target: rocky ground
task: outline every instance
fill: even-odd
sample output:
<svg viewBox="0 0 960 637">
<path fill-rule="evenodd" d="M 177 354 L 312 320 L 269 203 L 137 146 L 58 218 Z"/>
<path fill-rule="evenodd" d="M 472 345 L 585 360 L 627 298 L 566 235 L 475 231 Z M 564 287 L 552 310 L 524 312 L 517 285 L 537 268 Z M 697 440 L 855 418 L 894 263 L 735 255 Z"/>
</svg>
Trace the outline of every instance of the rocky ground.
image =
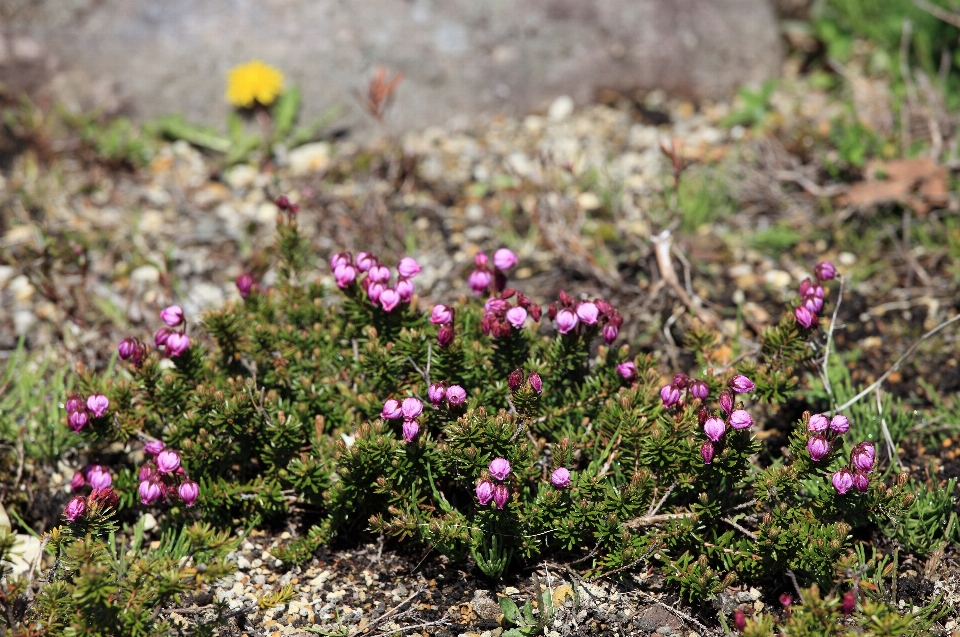
<svg viewBox="0 0 960 637">
<path fill-rule="evenodd" d="M 897 191 L 897 168 L 877 187 L 868 171 L 827 171 L 830 151 L 817 141 L 846 106 L 788 71 L 788 79 L 771 99 L 766 129 L 721 124 L 738 105 L 676 102 L 653 95 L 604 94 L 596 105 L 577 110 L 562 97 L 544 113 L 493 120 L 486 127 L 462 131 L 431 129 L 363 146 L 344 139 L 310 145 L 260 165 L 223 166 L 183 142 L 166 144 L 142 171 L 110 166 L 83 152 L 31 145 L 0 158 L 0 364 L 10 357 L 21 337 L 30 351 L 62 363 L 106 367 L 121 337 L 148 338 L 159 325 L 158 309 L 177 301 L 191 317 L 238 296 L 232 279 L 248 269 L 269 286 L 277 194 L 286 194 L 301 205 L 299 220 L 320 259 L 307 276 L 332 281 L 325 257 L 338 250 L 373 250 L 389 262 L 409 253 L 424 266 L 417 289 L 423 308 L 470 292 L 465 282 L 475 252 L 509 246 L 521 256 L 515 285 L 538 302 L 550 302 L 558 288 L 613 299 L 626 318 L 624 335 L 636 348 L 659 353 L 666 374 L 687 359 L 676 343 L 688 312 L 720 328 L 732 349 L 754 349 L 761 329 L 777 320 L 800 282 L 821 259 L 832 259 L 847 276 L 835 337 L 838 349 L 858 355 L 850 363 L 853 382 L 870 383 L 916 338 L 957 312 L 960 229 L 950 223 L 960 204 L 947 185 L 954 167 L 909 165 L 917 174 Z M 469 564 L 454 564 L 413 547 L 378 544 L 375 537 L 328 549 L 303 567 L 285 568 L 268 553 L 291 532 L 253 531 L 236 554 L 238 574 L 171 613 L 185 622 L 203 621 L 215 596 L 230 604 L 234 634 L 364 634 L 499 635 L 497 594 L 532 599 L 535 579 L 553 590 L 558 609 L 546 634 L 717 635 L 716 611 L 780 609 L 755 588 L 730 589 L 711 607 L 689 608 L 653 573 L 621 573 L 586 582 L 568 562 L 536 564 L 491 588 Z M 946 398 L 960 390 L 956 330 L 929 340 L 883 387 L 915 409 L 931 404 L 920 377 Z M 904 562 L 901 601 L 905 606 L 942 591 L 957 603 L 958 553 L 953 546 L 936 565 Z M 937 476 L 960 475 L 960 437 L 946 435 L 902 451 L 905 465 L 923 473 L 932 461 Z M 67 498 L 62 483 L 83 460 L 71 457 L 32 497 L 58 512 Z M 294 587 L 293 601 L 261 612 L 255 600 L 288 584 Z M 852 81 L 853 99 L 878 87 L 858 75 Z M 910 242 L 909 224 L 926 229 L 929 242 Z M 777 414 L 770 413 L 763 436 L 777 440 Z M 671 191 L 676 168 L 682 169 L 680 194 Z"/>
</svg>

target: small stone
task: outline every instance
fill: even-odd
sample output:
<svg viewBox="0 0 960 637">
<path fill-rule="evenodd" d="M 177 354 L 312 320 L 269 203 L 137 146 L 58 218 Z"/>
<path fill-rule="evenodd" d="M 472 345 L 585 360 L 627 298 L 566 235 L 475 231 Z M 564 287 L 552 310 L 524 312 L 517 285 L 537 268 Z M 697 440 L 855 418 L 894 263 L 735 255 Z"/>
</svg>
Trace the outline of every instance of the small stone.
<svg viewBox="0 0 960 637">
<path fill-rule="evenodd" d="M 788 272 L 777 269 L 771 269 L 765 273 L 764 278 L 765 282 L 772 287 L 778 290 L 784 290 L 790 285 L 792 278 Z"/>
<path fill-rule="evenodd" d="M 241 164 L 232 168 L 226 176 L 226 180 L 229 185 L 236 190 L 243 190 L 253 185 L 256 179 L 258 172 L 256 168 L 245 164 Z"/>
<path fill-rule="evenodd" d="M 158 524 L 156 518 L 150 513 L 146 513 L 142 516 L 143 522 L 143 530 L 146 532 L 152 531 L 153 529 L 157 528 Z"/>
<path fill-rule="evenodd" d="M 160 276 L 160 272 L 155 266 L 147 264 L 135 268 L 130 274 L 131 280 L 142 284 L 155 284 L 159 282 Z"/>
<path fill-rule="evenodd" d="M 247 570 L 251 568 L 251 563 L 246 557 L 242 556 L 238 556 L 237 561 L 237 568 L 240 570 Z"/>
<path fill-rule="evenodd" d="M 572 115 L 574 108 L 574 103 L 572 97 L 565 95 L 561 95 L 554 100 L 549 107 L 547 115 L 550 120 L 555 121 L 563 121 Z"/>
<path fill-rule="evenodd" d="M 668 636 L 673 635 L 675 631 L 672 627 L 668 625 L 664 625 L 657 628 L 655 632 L 661 635 Z"/>
<path fill-rule="evenodd" d="M 325 170 L 328 166 L 330 162 L 330 144 L 325 142 L 316 142 L 301 146 L 291 151 L 288 156 L 291 172 L 295 175 L 304 175 Z"/>
<path fill-rule="evenodd" d="M 577 198 L 578 206 L 585 211 L 593 211 L 598 209 L 601 207 L 602 203 L 599 197 L 594 192 L 583 192 Z"/>
<path fill-rule="evenodd" d="M 838 260 L 841 265 L 846 266 L 851 266 L 855 264 L 857 260 L 857 256 L 852 253 L 848 252 L 841 252 L 838 256 Z"/>
</svg>

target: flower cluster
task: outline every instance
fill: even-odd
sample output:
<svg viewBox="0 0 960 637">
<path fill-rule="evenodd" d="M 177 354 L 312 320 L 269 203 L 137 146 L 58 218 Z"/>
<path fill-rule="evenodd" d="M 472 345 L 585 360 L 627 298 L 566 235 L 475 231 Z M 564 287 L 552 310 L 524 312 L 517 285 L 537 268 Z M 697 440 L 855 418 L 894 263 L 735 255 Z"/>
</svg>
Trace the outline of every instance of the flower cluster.
<svg viewBox="0 0 960 637">
<path fill-rule="evenodd" d="M 413 296 L 415 289 L 413 279 L 423 268 L 411 257 L 402 258 L 397 267 L 398 276 L 394 286 L 390 287 L 391 272 L 389 268 L 379 262 L 374 254 L 367 252 L 360 252 L 354 260 L 349 252 L 341 252 L 331 256 L 330 263 L 337 286 L 342 289 L 350 288 L 363 274 L 359 281 L 371 303 L 379 306 L 388 313 L 395 309 L 401 302 L 408 303 Z"/>
<path fill-rule="evenodd" d="M 580 335 L 598 329 L 607 345 L 614 342 L 618 335 L 623 323 L 622 316 L 610 303 L 602 299 L 596 299 L 589 301 L 577 302 L 564 291 L 560 290 L 558 294 L 559 301 L 550 304 L 548 308 L 548 317 L 555 322 L 558 333 Z"/>
<path fill-rule="evenodd" d="M 147 352 L 146 346 L 137 339 L 132 337 L 125 337 L 118 343 L 118 355 L 121 360 L 129 360 L 137 367 L 141 366 Z"/>
<path fill-rule="evenodd" d="M 81 396 L 75 394 L 66 399 L 64 406 L 67 412 L 67 424 L 75 433 L 79 433 L 90 422 L 91 418 L 98 419 L 104 417 L 109 407 L 109 401 L 105 395 L 95 393 L 85 399 Z"/>
<path fill-rule="evenodd" d="M 526 385 L 532 392 L 538 395 L 542 393 L 543 383 L 541 378 L 537 372 L 531 372 L 529 376 L 525 376 L 524 371 L 518 368 L 512 371 L 508 376 L 508 387 L 514 394 Z"/>
<path fill-rule="evenodd" d="M 405 441 L 409 443 L 413 441 L 419 433 L 420 427 L 419 423 L 417 419 L 420 415 L 423 409 L 423 403 L 418 399 L 411 396 L 400 401 L 391 398 L 385 401 L 381 413 L 381 418 L 388 420 L 403 419 L 402 432 Z M 465 401 L 465 392 L 463 392 L 463 398 Z"/>
<path fill-rule="evenodd" d="M 476 295 L 482 295 L 488 292 L 492 285 L 495 291 L 500 291 L 504 289 L 506 284 L 506 272 L 514 267 L 519 261 L 517 255 L 507 248 L 500 248 L 494 253 L 493 262 L 494 270 L 490 269 L 488 256 L 482 252 L 478 252 L 474 259 L 475 268 L 468 277 L 468 284 Z"/>
<path fill-rule="evenodd" d="M 872 443 L 864 441 L 856 445 L 851 452 L 850 459 L 848 465 L 835 472 L 832 478 L 832 483 L 838 493 L 842 495 L 854 487 L 861 493 L 865 493 L 869 487 L 869 474 L 873 471 L 876 459 L 875 448 Z"/>
<path fill-rule="evenodd" d="M 434 305 L 430 319 L 431 324 L 440 325 L 437 336 L 438 344 L 441 348 L 447 348 L 453 341 L 455 336 L 454 323 L 456 313 L 454 308 L 442 304 Z"/>
<path fill-rule="evenodd" d="M 676 407 L 681 408 L 693 399 L 705 400 L 709 394 L 709 387 L 705 381 L 693 379 L 681 373 L 676 375 L 670 383 L 661 388 L 660 395 L 664 408 L 669 409 Z M 629 380 L 637 374 L 636 366 L 632 363 L 625 363 L 621 366 L 626 366 L 622 371 L 619 365 L 617 369 L 621 376 Z M 740 379 L 746 380 L 751 386 L 743 392 L 753 390 L 753 385 L 746 377 L 738 376 L 731 381 L 730 388 L 737 387 L 741 388 L 746 386 Z M 686 390 L 685 400 L 681 393 Z"/>
<path fill-rule="evenodd" d="M 494 338 L 501 338 L 509 336 L 513 330 L 522 329 L 528 316 L 535 322 L 539 322 L 542 313 L 541 306 L 531 302 L 524 294 L 511 288 L 507 288 L 487 299 L 480 325 L 483 333 Z M 515 306 L 508 300 L 517 295 L 517 301 Z"/>
<path fill-rule="evenodd" d="M 721 391 L 719 398 L 720 410 L 712 412 L 702 405 L 698 413 L 698 421 L 708 439 L 701 447 L 701 456 L 705 464 L 710 465 L 716 453 L 721 450 L 723 438 L 728 427 L 738 431 L 744 431 L 750 429 L 754 423 L 753 419 L 743 408 L 742 403 L 734 403 L 734 393 L 740 394 L 752 391 L 756 385 L 749 379 L 741 374 L 729 380 L 727 388 Z"/>
<path fill-rule="evenodd" d="M 452 385 L 448 387 L 442 382 L 431 384 L 428 390 L 428 397 L 433 406 L 438 407 L 445 399 L 449 407 L 456 407 L 464 404 L 466 400 L 466 392 L 464 388 L 459 385 Z"/>
<path fill-rule="evenodd" d="M 171 358 L 179 356 L 188 349 L 191 343 L 190 338 L 185 334 L 186 324 L 182 307 L 173 304 L 160 312 L 160 317 L 167 326 L 157 331 L 154 337 L 154 344 L 158 349 L 164 347 L 164 356 Z"/>
<path fill-rule="evenodd" d="M 170 501 L 177 496 L 188 507 L 194 506 L 199 496 L 199 484 L 190 480 L 181 464 L 180 456 L 175 450 L 165 449 L 162 441 L 154 441 L 144 445 L 144 450 L 152 457 L 139 470 L 139 493 L 142 503 L 149 506 L 159 502 Z"/>
<path fill-rule="evenodd" d="M 109 484 L 102 488 L 94 488 L 89 496 L 76 495 L 68 503 L 64 510 L 63 515 L 69 522 L 74 522 L 84 515 L 91 506 L 96 505 L 103 507 L 111 507 L 116 508 L 119 504 L 119 497 L 113 488 Z"/>
<path fill-rule="evenodd" d="M 822 414 L 817 414 L 810 417 L 807 423 L 808 432 L 812 434 L 807 442 L 807 448 L 812 461 L 819 462 L 829 453 L 835 441 L 838 441 L 840 436 L 847 432 L 850 426 L 848 419 L 844 416 L 838 414 L 831 419 Z"/>
<path fill-rule="evenodd" d="M 487 506 L 492 500 L 498 510 L 502 510 L 509 499 L 510 491 L 506 484 L 502 483 L 507 480 L 511 470 L 510 462 L 503 458 L 495 458 L 489 465 L 489 475 L 496 483 L 484 477 L 476 486 L 476 495 L 480 506 Z"/>
<path fill-rule="evenodd" d="M 799 292 L 801 300 L 794 310 L 795 317 L 799 325 L 806 329 L 810 328 L 816 323 L 818 315 L 823 310 L 825 292 L 822 283 L 836 277 L 836 270 L 830 262 L 821 262 L 815 268 L 816 284 L 812 283 L 809 278 L 803 280 L 800 285 Z"/>
<path fill-rule="evenodd" d="M 112 485 L 112 477 L 107 468 L 99 464 L 89 464 L 81 470 L 76 472 L 71 480 L 70 486 L 72 491 L 78 491 L 88 485 L 95 491 L 106 489 Z"/>
</svg>

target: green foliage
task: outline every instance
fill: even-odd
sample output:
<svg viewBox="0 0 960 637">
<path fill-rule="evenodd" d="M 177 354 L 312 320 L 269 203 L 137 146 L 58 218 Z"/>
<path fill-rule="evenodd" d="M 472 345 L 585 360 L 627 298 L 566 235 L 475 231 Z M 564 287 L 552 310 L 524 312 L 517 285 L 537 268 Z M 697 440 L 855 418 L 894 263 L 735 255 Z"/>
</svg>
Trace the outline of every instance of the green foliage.
<svg viewBox="0 0 960 637">
<path fill-rule="evenodd" d="M 542 587 L 535 572 L 533 578 L 535 595 L 537 602 L 537 615 L 534 615 L 532 600 L 527 600 L 521 610 L 510 597 L 499 597 L 499 603 L 505 619 L 512 626 L 503 633 L 504 637 L 524 637 L 542 634 L 554 614 L 553 597 L 551 590 L 546 587 Z"/>
<path fill-rule="evenodd" d="M 736 109 L 721 121 L 721 125 L 729 127 L 734 125 L 753 126 L 763 124 L 771 110 L 770 98 L 776 87 L 776 80 L 768 80 L 755 90 L 745 86 L 738 91 L 738 100 Z"/>
<path fill-rule="evenodd" d="M 708 170 L 698 170 L 690 169 L 684 173 L 683 178 L 679 183 L 677 191 L 677 208 L 682 211 L 682 229 L 686 232 L 694 232 L 699 228 L 717 218 L 732 214 L 735 209 L 729 186 L 718 173 Z"/>
</svg>

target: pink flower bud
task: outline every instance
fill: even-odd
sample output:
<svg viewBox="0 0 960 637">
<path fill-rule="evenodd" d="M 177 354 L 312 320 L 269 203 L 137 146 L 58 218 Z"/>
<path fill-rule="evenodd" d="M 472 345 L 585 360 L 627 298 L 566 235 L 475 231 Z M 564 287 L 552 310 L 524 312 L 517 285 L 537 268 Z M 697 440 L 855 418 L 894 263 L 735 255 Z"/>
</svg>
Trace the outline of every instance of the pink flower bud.
<svg viewBox="0 0 960 637">
<path fill-rule="evenodd" d="M 686 388 L 688 384 L 689 378 L 686 374 L 679 373 L 674 376 L 671 384 L 678 389 L 682 390 Z"/>
<path fill-rule="evenodd" d="M 753 426 L 754 422 L 749 414 L 744 410 L 734 410 L 730 416 L 729 421 L 732 428 L 736 430 L 742 430 L 747 429 Z"/>
<path fill-rule="evenodd" d="M 804 328 L 809 329 L 816 321 L 816 315 L 803 305 L 795 307 L 794 313 L 798 324 Z"/>
<path fill-rule="evenodd" d="M 395 399 L 389 399 L 384 403 L 380 417 L 386 420 L 397 419 L 403 417 L 403 413 L 400 402 Z"/>
<path fill-rule="evenodd" d="M 139 488 L 139 493 L 142 503 L 149 506 L 152 505 L 161 499 L 163 495 L 163 491 L 158 483 L 153 480 L 145 480 L 140 483 Z"/>
<path fill-rule="evenodd" d="M 413 441 L 419 432 L 420 427 L 418 422 L 415 420 L 404 420 L 402 427 L 402 433 L 404 440 L 408 443 Z"/>
<path fill-rule="evenodd" d="M 340 289 L 344 289 L 350 286 L 355 280 L 357 276 L 357 272 L 355 268 L 350 262 L 338 264 L 334 270 L 334 277 L 337 285 Z"/>
<path fill-rule="evenodd" d="M 397 268 L 400 276 L 405 278 L 409 278 L 415 276 L 423 270 L 416 260 L 410 257 L 405 257 L 400 260 Z"/>
<path fill-rule="evenodd" d="M 817 434 L 810 438 L 807 443 L 807 448 L 812 461 L 818 462 L 828 454 L 830 450 L 830 444 L 824 436 Z"/>
<path fill-rule="evenodd" d="M 783 608 L 789 608 L 792 604 L 792 596 L 788 593 L 783 593 L 779 596 L 779 600 Z"/>
<path fill-rule="evenodd" d="M 512 392 L 518 391 L 524 383 L 525 379 L 525 375 L 522 369 L 519 368 L 512 371 L 508 376 L 508 386 Z"/>
<path fill-rule="evenodd" d="M 829 420 L 822 414 L 818 414 L 811 416 L 807 427 L 809 432 L 820 434 L 825 433 L 829 427 Z"/>
<path fill-rule="evenodd" d="M 169 335 L 165 344 L 165 353 L 168 358 L 173 358 L 179 356 L 188 349 L 191 343 L 189 338 L 186 334 L 176 333 L 176 332 Z"/>
<path fill-rule="evenodd" d="M 493 500 L 498 510 L 502 510 L 508 501 L 510 494 L 508 487 L 502 484 L 496 484 L 493 488 Z"/>
<path fill-rule="evenodd" d="M 85 401 L 82 396 L 74 394 L 66 399 L 64 406 L 68 414 L 77 411 L 82 411 L 86 409 L 85 405 Z"/>
<path fill-rule="evenodd" d="M 387 288 L 381 293 L 379 300 L 382 307 L 386 312 L 391 312 L 399 303 L 401 299 L 399 293 L 395 290 L 391 288 Z"/>
<path fill-rule="evenodd" d="M 715 449 L 711 440 L 703 443 L 700 450 L 701 456 L 703 460 L 705 465 L 711 464 L 715 454 Z"/>
<path fill-rule="evenodd" d="M 249 296 L 254 284 L 254 280 L 252 274 L 248 272 L 244 272 L 236 278 L 235 283 L 241 297 L 246 298 Z"/>
<path fill-rule="evenodd" d="M 362 251 L 357 254 L 355 262 L 356 269 L 360 272 L 369 272 L 377 263 L 376 257 L 368 252 Z"/>
<path fill-rule="evenodd" d="M 154 343 L 157 348 L 164 346 L 166 342 L 170 335 L 174 332 L 168 328 L 162 328 L 155 333 Z"/>
<path fill-rule="evenodd" d="M 537 372 L 531 372 L 528 378 L 529 385 L 532 390 L 538 395 L 542 393 L 542 380 Z"/>
<path fill-rule="evenodd" d="M 597 306 L 592 302 L 588 301 L 579 304 L 576 309 L 576 314 L 579 320 L 585 324 L 590 325 L 597 324 L 599 313 Z"/>
<path fill-rule="evenodd" d="M 874 445 L 868 442 L 861 442 L 855 446 L 851 453 L 850 461 L 853 468 L 857 471 L 863 472 L 868 474 L 873 471 L 875 459 L 875 452 Z"/>
<path fill-rule="evenodd" d="M 737 375 L 728 382 L 728 386 L 736 393 L 740 394 L 754 391 L 755 385 L 748 377 L 741 375 Z"/>
<path fill-rule="evenodd" d="M 83 473 L 84 472 L 78 471 L 73 476 L 71 480 L 71 490 L 76 491 L 84 487 L 87 483 Z"/>
<path fill-rule="evenodd" d="M 691 395 L 701 400 L 705 400 L 709 394 L 709 387 L 706 382 L 699 380 L 695 380 L 690 383 L 689 390 Z"/>
<path fill-rule="evenodd" d="M 558 311 L 555 322 L 558 332 L 562 334 L 566 334 L 573 330 L 578 324 L 579 320 L 575 313 L 566 309 Z"/>
<path fill-rule="evenodd" d="M 815 265 L 814 272 L 816 277 L 821 281 L 832 280 L 836 275 L 836 269 L 830 262 L 825 261 Z"/>
<path fill-rule="evenodd" d="M 841 435 L 847 432 L 850 426 L 848 419 L 842 415 L 836 415 L 831 419 L 830 426 L 830 430 Z"/>
<path fill-rule="evenodd" d="M 726 414 L 730 414 L 733 410 L 734 403 L 733 399 L 733 395 L 727 388 L 721 391 L 719 398 L 719 403 L 721 408 Z"/>
<path fill-rule="evenodd" d="M 137 345 L 138 345 L 137 340 L 131 337 L 123 338 L 118 345 L 118 355 L 121 360 L 127 360 L 132 358 L 135 354 Z"/>
<path fill-rule="evenodd" d="M 454 406 L 462 405 L 466 399 L 466 391 L 460 385 L 451 385 L 446 392 L 446 399 L 449 405 Z"/>
<path fill-rule="evenodd" d="M 492 460 L 489 466 L 489 472 L 494 479 L 501 481 L 505 480 L 510 473 L 511 469 L 510 462 L 503 458 L 497 458 Z"/>
<path fill-rule="evenodd" d="M 744 612 L 738 608 L 734 613 L 734 625 L 738 632 L 743 632 L 746 626 L 746 617 Z"/>
<path fill-rule="evenodd" d="M 819 314 L 823 307 L 823 299 L 818 298 L 815 296 L 805 296 L 802 301 L 802 305 L 813 314 Z"/>
<path fill-rule="evenodd" d="M 527 317 L 527 310 L 522 307 L 512 307 L 506 314 L 506 319 L 514 328 L 518 329 L 522 328 Z"/>
<path fill-rule="evenodd" d="M 416 418 L 421 414 L 423 406 L 421 401 L 414 397 L 403 398 L 401 406 L 402 415 L 407 420 L 412 420 Z"/>
<path fill-rule="evenodd" d="M 106 396 L 99 394 L 94 394 L 89 396 L 86 402 L 87 409 L 93 414 L 93 416 L 98 418 L 103 416 L 106 412 L 109 406 L 109 401 Z"/>
<path fill-rule="evenodd" d="M 404 278 L 400 278 L 396 284 L 395 288 L 402 302 L 409 302 L 411 299 L 415 291 L 415 285 L 410 279 Z"/>
<path fill-rule="evenodd" d="M 495 253 L 493 259 L 494 264 L 497 269 L 503 271 L 509 270 L 517 264 L 519 260 L 516 254 L 506 248 L 500 248 Z"/>
<path fill-rule="evenodd" d="M 377 282 L 371 282 L 366 287 L 367 296 L 371 303 L 375 305 L 379 303 L 382 293 L 386 290 L 386 286 L 384 284 Z"/>
<path fill-rule="evenodd" d="M 70 500 L 63 513 L 64 516 L 68 521 L 73 522 L 83 515 L 86 510 L 86 499 L 82 496 L 76 496 Z"/>
<path fill-rule="evenodd" d="M 181 307 L 176 305 L 171 305 L 164 309 L 160 313 L 160 317 L 169 327 L 176 327 L 183 323 L 184 317 L 183 311 Z"/>
<path fill-rule="evenodd" d="M 444 400 L 446 393 L 446 389 L 444 384 L 441 382 L 430 385 L 427 392 L 428 398 L 435 408 Z"/>
<path fill-rule="evenodd" d="M 855 471 L 853 474 L 853 483 L 855 488 L 862 493 L 866 493 L 869 488 L 869 478 L 866 472 Z"/>
<path fill-rule="evenodd" d="M 110 474 L 106 469 L 99 465 L 94 465 L 86 476 L 87 481 L 94 490 L 99 490 L 107 488 L 112 485 L 112 478 Z"/>
<path fill-rule="evenodd" d="M 199 496 L 199 485 L 195 481 L 189 480 L 180 484 L 177 489 L 178 495 L 187 507 L 192 507 L 196 502 Z"/>
<path fill-rule="evenodd" d="M 615 324 L 609 323 L 604 325 L 602 329 L 602 336 L 606 344 L 609 345 L 613 343 L 616 339 L 619 333 L 619 329 Z"/>
<path fill-rule="evenodd" d="M 554 487 L 561 488 L 566 488 L 570 486 L 571 476 L 569 470 L 563 467 L 560 467 L 553 471 L 551 478 L 551 483 Z"/>
<path fill-rule="evenodd" d="M 157 455 L 156 460 L 157 469 L 161 474 L 174 473 L 180 466 L 181 460 L 177 452 L 172 450 L 164 450 Z"/>
<path fill-rule="evenodd" d="M 87 424 L 89 420 L 89 415 L 85 408 L 70 412 L 68 418 L 68 425 L 74 432 L 79 433 Z"/>
<path fill-rule="evenodd" d="M 156 473 L 153 467 L 149 464 L 144 464 L 140 469 L 138 475 L 138 479 L 141 481 L 147 481 L 151 479 Z"/>
<path fill-rule="evenodd" d="M 626 380 L 632 380 L 637 377 L 638 371 L 636 365 L 631 360 L 617 365 L 616 369 L 619 375 Z"/>
<path fill-rule="evenodd" d="M 454 319 L 454 310 L 446 305 L 439 304 L 434 306 L 430 318 L 430 322 L 434 324 L 441 325 L 452 323 Z"/>
<path fill-rule="evenodd" d="M 488 312 L 496 314 L 501 312 L 505 313 L 510 307 L 510 303 L 502 298 L 492 297 L 485 302 L 484 309 Z"/>
<path fill-rule="evenodd" d="M 670 384 L 663 387 L 660 392 L 661 399 L 664 407 L 669 409 L 678 403 L 680 398 L 680 391 L 674 384 Z"/>
<path fill-rule="evenodd" d="M 455 337 L 455 332 L 453 326 L 448 324 L 442 326 L 438 331 L 437 340 L 438 338 L 438 346 L 443 349 L 449 346 L 453 341 Z"/>
<path fill-rule="evenodd" d="M 95 502 L 105 507 L 111 507 L 116 508 L 119 504 L 119 497 L 112 487 L 109 486 L 102 489 L 94 489 L 91 494 L 89 500 L 91 503 Z"/>
<path fill-rule="evenodd" d="M 849 615 L 853 613 L 856 608 L 856 598 L 853 590 L 848 590 L 844 595 L 842 605 L 842 610 L 845 615 Z"/>
<path fill-rule="evenodd" d="M 834 473 L 832 480 L 833 485 L 838 493 L 842 495 L 848 492 L 852 488 L 854 483 L 852 472 L 846 467 L 845 467 Z"/>
<path fill-rule="evenodd" d="M 155 456 L 161 452 L 164 448 L 164 443 L 159 440 L 155 440 L 149 442 L 144 445 L 144 451 L 150 455 Z"/>
<path fill-rule="evenodd" d="M 484 294 L 489 288 L 492 281 L 492 274 L 487 270 L 482 270 L 479 269 L 472 271 L 468 277 L 468 284 L 476 295 Z"/>
<path fill-rule="evenodd" d="M 368 276 L 372 282 L 386 284 L 390 278 L 390 271 L 386 266 L 378 264 L 368 270 Z"/>
<path fill-rule="evenodd" d="M 707 419 L 703 426 L 705 435 L 712 441 L 715 442 L 719 441 L 724 434 L 726 429 L 725 423 L 720 418 L 712 417 Z"/>
<path fill-rule="evenodd" d="M 476 254 L 474 258 L 475 266 L 479 269 L 484 269 L 488 266 L 489 262 L 489 257 L 483 252 L 481 251 Z"/>
<path fill-rule="evenodd" d="M 494 489 L 493 485 L 489 480 L 483 480 L 476 487 L 476 494 L 478 502 L 482 506 L 486 506 L 493 498 L 493 493 Z"/>
</svg>

